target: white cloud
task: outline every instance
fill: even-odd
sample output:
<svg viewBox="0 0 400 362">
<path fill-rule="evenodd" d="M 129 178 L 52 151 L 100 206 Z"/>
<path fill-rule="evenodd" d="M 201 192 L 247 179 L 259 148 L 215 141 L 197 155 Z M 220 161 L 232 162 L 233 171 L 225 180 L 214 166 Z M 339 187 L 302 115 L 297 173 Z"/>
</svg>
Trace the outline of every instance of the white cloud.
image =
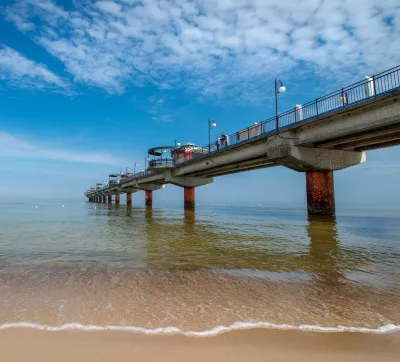
<svg viewBox="0 0 400 362">
<path fill-rule="evenodd" d="M 79 153 L 75 151 L 43 147 L 31 144 L 31 143 L 0 130 L 0 156 L 30 159 L 42 159 L 63 161 L 92 164 L 117 165 L 122 165 L 129 164 L 128 161 L 119 159 L 108 154 L 96 153 Z"/>
<path fill-rule="evenodd" d="M 207 97 L 240 99 L 247 101 L 264 98 L 265 84 L 281 74 L 299 75 L 302 71 L 314 71 L 324 76 L 330 76 L 342 81 L 348 81 L 396 65 L 400 59 L 400 3 L 392 0 L 354 0 L 330 1 L 310 0 L 304 1 L 248 0 L 147 0 L 142 2 L 134 0 L 103 0 L 66 10 L 49 0 L 16 0 L 14 4 L 6 9 L 8 19 L 65 64 L 66 69 L 77 81 L 102 88 L 111 93 L 120 93 L 131 85 L 141 86 L 148 83 L 164 88 L 185 88 Z"/>
<path fill-rule="evenodd" d="M 12 85 L 25 88 L 66 88 L 68 87 L 67 83 L 54 73 L 48 70 L 46 66 L 41 64 L 36 63 L 32 60 L 28 59 L 18 52 L 8 47 L 0 47 L 0 79 L 6 80 Z"/>
</svg>

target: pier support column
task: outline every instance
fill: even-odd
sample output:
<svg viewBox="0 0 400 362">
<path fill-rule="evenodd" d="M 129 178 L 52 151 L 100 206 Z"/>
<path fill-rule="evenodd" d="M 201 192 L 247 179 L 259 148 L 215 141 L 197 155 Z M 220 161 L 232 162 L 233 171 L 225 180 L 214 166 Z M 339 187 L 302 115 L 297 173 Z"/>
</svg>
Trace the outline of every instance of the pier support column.
<svg viewBox="0 0 400 362">
<path fill-rule="evenodd" d="M 97 203 L 98 203 L 98 196 L 95 196 L 94 200 L 95 198 L 94 202 Z"/>
<path fill-rule="evenodd" d="M 117 194 L 115 196 L 115 202 L 116 204 L 120 204 L 120 196 L 121 195 Z"/>
<path fill-rule="evenodd" d="M 306 171 L 307 204 L 308 214 L 311 215 L 335 215 L 334 183 L 333 178 L 333 171 Z"/>
<path fill-rule="evenodd" d="M 107 201 L 107 197 L 105 196 L 103 196 L 103 203 L 106 203 Z"/>
<path fill-rule="evenodd" d="M 128 192 L 126 195 L 126 204 L 129 206 L 133 205 L 132 204 L 132 193 Z"/>
<path fill-rule="evenodd" d="M 150 191 L 146 190 L 145 193 L 145 204 L 146 206 L 150 206 L 151 208 L 152 204 L 152 191 Z"/>
<path fill-rule="evenodd" d="M 108 195 L 108 204 L 111 204 L 112 202 L 112 195 Z"/>
<path fill-rule="evenodd" d="M 195 207 L 195 188 L 193 187 L 184 187 L 184 208 L 187 209 L 194 209 Z"/>
</svg>

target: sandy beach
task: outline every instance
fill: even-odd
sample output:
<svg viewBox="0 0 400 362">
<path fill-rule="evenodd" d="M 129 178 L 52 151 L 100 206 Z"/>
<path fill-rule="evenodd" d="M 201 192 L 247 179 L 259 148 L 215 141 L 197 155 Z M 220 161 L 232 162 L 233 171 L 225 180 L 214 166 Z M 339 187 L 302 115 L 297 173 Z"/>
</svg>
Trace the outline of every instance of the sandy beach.
<svg viewBox="0 0 400 362">
<path fill-rule="evenodd" d="M 130 332 L 66 331 L 45 331 L 26 328 L 11 328 L 0 331 L 0 361 L 5 362 L 60 362 L 73 361 L 77 362 L 112 361 L 208 361 L 306 361 L 397 361 L 400 354 L 400 332 L 379 335 L 358 333 L 333 333 L 286 331 L 259 329 L 230 332 L 211 337 L 191 337 L 176 335 L 147 336 L 142 334 Z"/>
</svg>

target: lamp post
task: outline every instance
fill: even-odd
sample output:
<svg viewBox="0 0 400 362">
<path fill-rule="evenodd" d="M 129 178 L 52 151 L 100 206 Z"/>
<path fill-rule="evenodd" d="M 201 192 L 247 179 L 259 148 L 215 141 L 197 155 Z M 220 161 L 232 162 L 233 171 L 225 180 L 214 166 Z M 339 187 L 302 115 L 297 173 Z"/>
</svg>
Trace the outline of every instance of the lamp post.
<svg viewBox="0 0 400 362">
<path fill-rule="evenodd" d="M 278 94 L 281 93 L 285 92 L 286 89 L 282 82 L 283 81 L 277 80 L 275 78 L 275 94 L 276 112 L 276 127 L 277 131 L 279 127 L 278 110 Z M 279 84 L 279 89 L 278 87 Z"/>
<path fill-rule="evenodd" d="M 216 127 L 216 123 L 212 120 L 208 119 L 208 151 L 210 154 L 211 150 L 211 128 L 215 128 Z"/>
<path fill-rule="evenodd" d="M 134 165 L 134 176 L 136 173 L 136 167 L 140 165 L 135 162 Z"/>
</svg>

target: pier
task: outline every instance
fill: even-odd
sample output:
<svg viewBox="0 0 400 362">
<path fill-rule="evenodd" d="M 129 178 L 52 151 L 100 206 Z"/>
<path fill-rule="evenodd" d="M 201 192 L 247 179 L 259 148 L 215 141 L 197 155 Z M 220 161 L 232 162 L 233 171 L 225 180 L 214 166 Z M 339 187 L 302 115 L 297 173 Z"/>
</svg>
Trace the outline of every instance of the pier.
<svg viewBox="0 0 400 362">
<path fill-rule="evenodd" d="M 112 196 L 118 204 L 122 193 L 127 195 L 127 205 L 132 205 L 132 194 L 144 190 L 146 207 L 152 207 L 152 192 L 161 189 L 168 183 L 184 188 L 184 208 L 195 209 L 195 188 L 212 183 L 215 177 L 269 167 L 284 166 L 296 171 L 305 173 L 307 196 L 307 208 L 309 215 L 335 215 L 334 172 L 366 162 L 366 151 L 400 145 L 400 65 L 302 105 L 297 105 L 292 109 L 267 120 L 252 125 L 228 136 L 225 142 L 215 142 L 199 147 L 190 143 L 179 146 L 165 146 L 155 147 L 148 150 L 149 165 L 144 171 L 137 173 L 110 174 L 108 180 L 103 184 L 98 184 L 84 193 L 90 202 L 112 202 Z"/>
</svg>

